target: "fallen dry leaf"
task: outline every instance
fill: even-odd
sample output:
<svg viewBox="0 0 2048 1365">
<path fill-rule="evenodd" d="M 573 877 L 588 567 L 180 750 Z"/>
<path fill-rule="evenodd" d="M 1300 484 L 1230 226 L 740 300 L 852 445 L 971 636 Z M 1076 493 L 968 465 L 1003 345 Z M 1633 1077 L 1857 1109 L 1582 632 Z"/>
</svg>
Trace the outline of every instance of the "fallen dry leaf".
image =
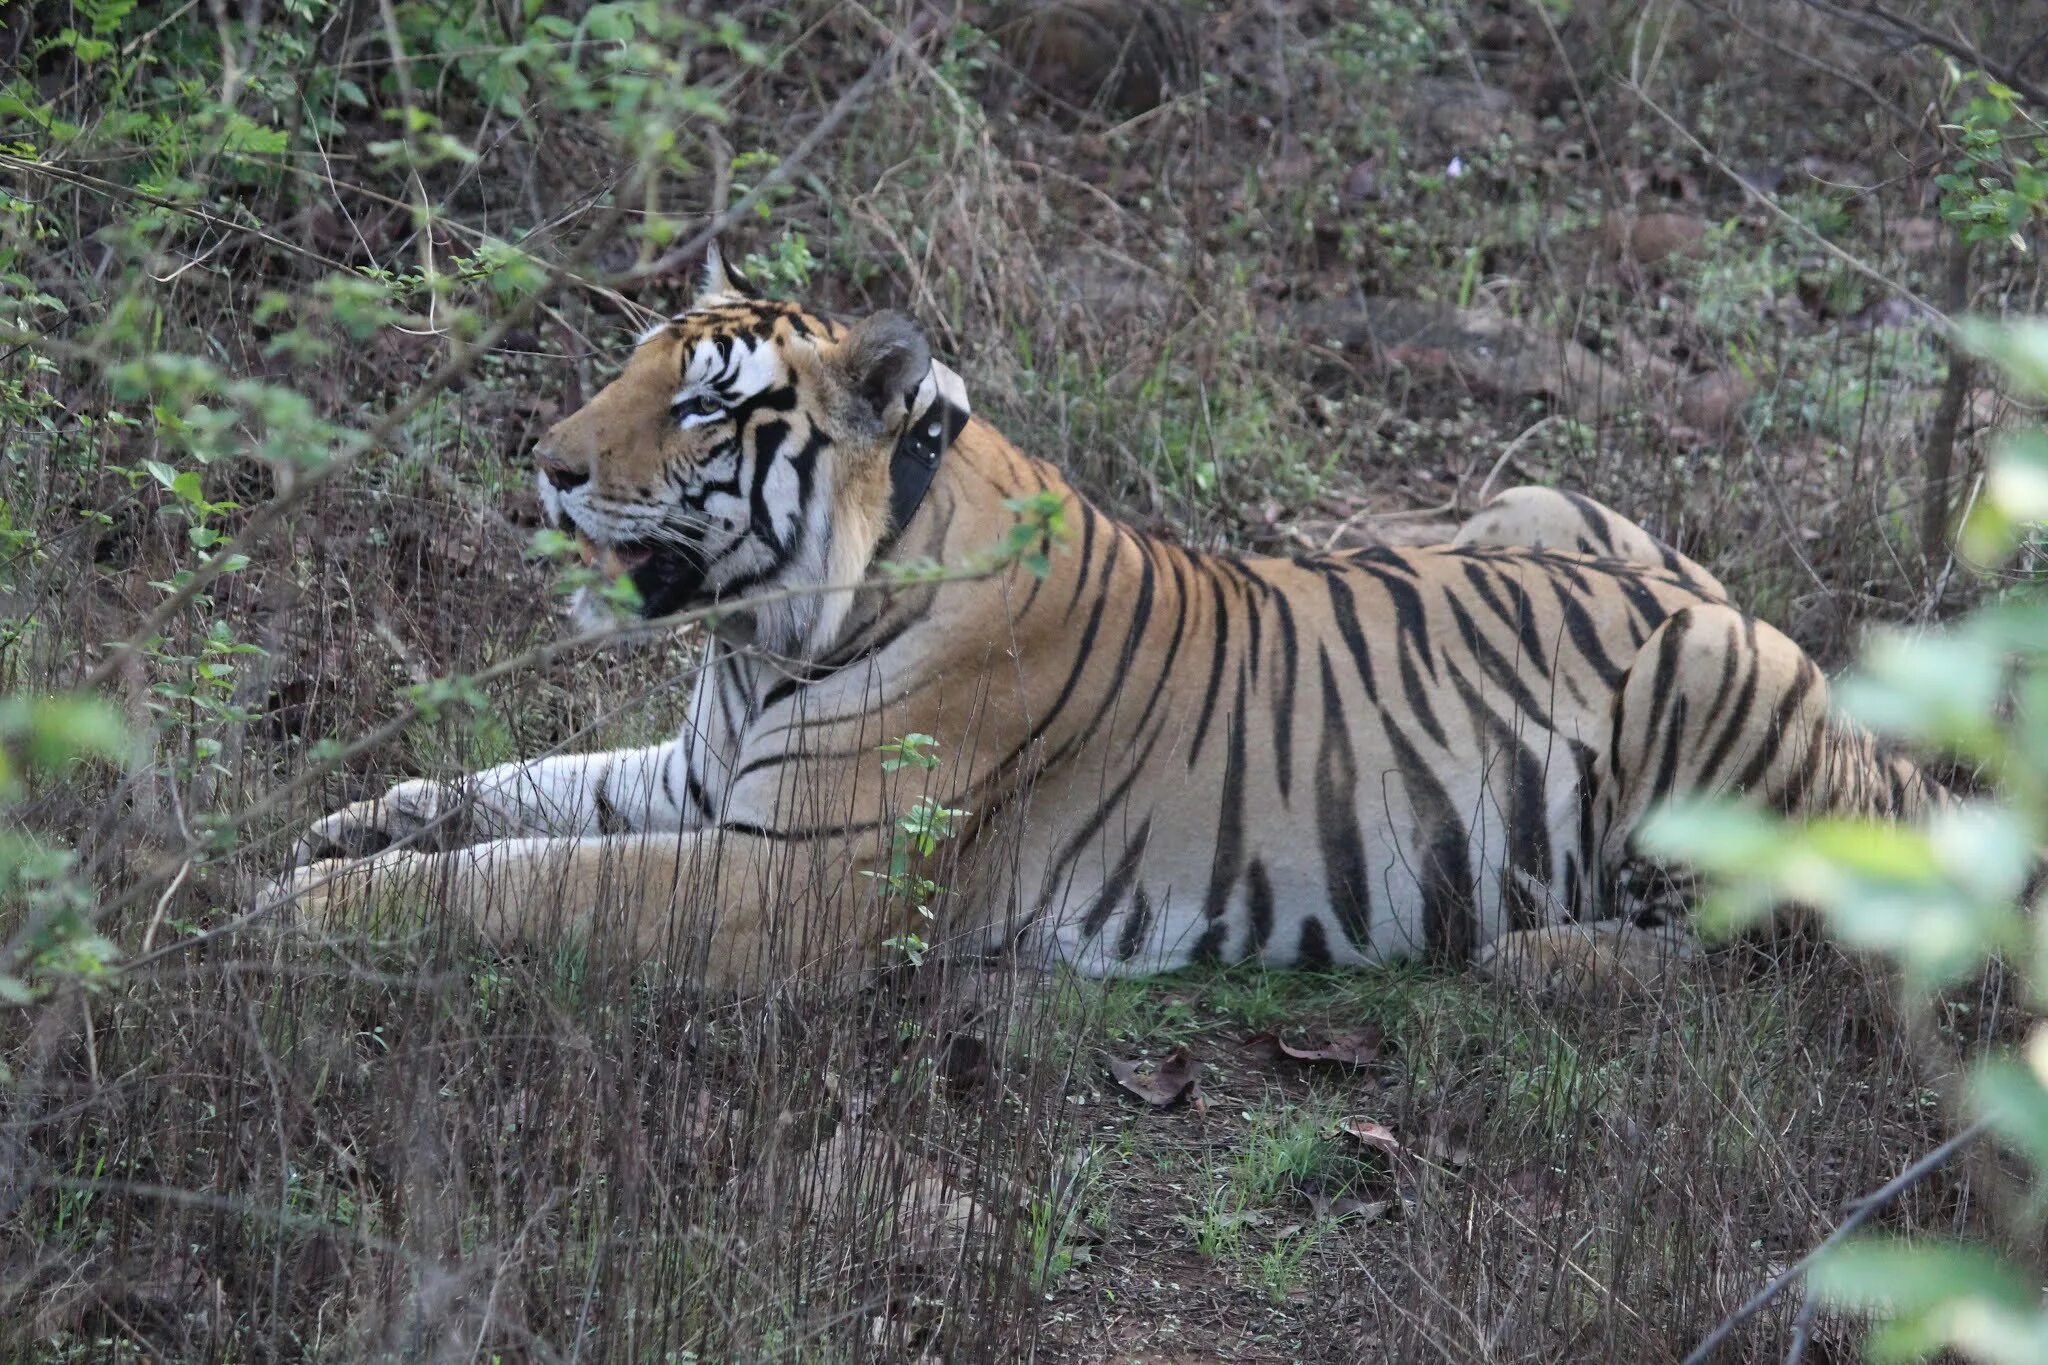
<svg viewBox="0 0 2048 1365">
<path fill-rule="evenodd" d="M 1397 1199 L 1365 1200 L 1349 1194 L 1331 1194 L 1318 1188 L 1309 1188 L 1302 1191 L 1318 1221 L 1333 1221 L 1350 1218 L 1362 1225 L 1367 1225 L 1380 1220 L 1396 1209 L 1401 1201 Z"/>
<path fill-rule="evenodd" d="M 1460 1168 L 1470 1165 L 1473 1159 L 1473 1151 L 1470 1143 L 1455 1129 L 1430 1131 L 1424 1137 L 1419 1148 L 1421 1155 L 1446 1167 Z"/>
<path fill-rule="evenodd" d="M 1285 1041 L 1277 1032 L 1269 1031 L 1258 1034 L 1246 1042 L 1249 1049 L 1262 1050 L 1269 1056 L 1282 1055 L 1301 1062 L 1330 1062 L 1352 1067 L 1363 1067 L 1377 1060 L 1383 1047 L 1383 1032 L 1374 1025 L 1363 1029 L 1340 1035 L 1323 1044 L 1297 1047 Z"/>
<path fill-rule="evenodd" d="M 1363 1118 L 1349 1117 L 1339 1121 L 1338 1130 L 1352 1137 L 1364 1145 L 1398 1155 L 1404 1148 L 1389 1127 Z"/>
<path fill-rule="evenodd" d="M 1201 1093 L 1199 1081 L 1199 1066 L 1184 1045 L 1176 1048 L 1147 1071 L 1140 1060 L 1110 1060 L 1109 1069 L 1119 1085 L 1155 1108 L 1165 1108 L 1185 1100 L 1199 1113 L 1206 1111 L 1206 1103 Z"/>
</svg>

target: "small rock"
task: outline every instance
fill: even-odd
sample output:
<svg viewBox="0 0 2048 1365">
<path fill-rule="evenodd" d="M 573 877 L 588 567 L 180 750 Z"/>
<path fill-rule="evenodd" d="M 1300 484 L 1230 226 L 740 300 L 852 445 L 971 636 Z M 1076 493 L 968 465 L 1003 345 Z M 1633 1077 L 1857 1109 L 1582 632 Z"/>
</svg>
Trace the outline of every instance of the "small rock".
<svg viewBox="0 0 2048 1365">
<path fill-rule="evenodd" d="M 1907 255 L 1924 255 L 1937 249 L 1943 239 L 1939 223 L 1932 218 L 1915 216 L 1897 220 L 1891 224 L 1887 234 L 1898 250 Z"/>
<path fill-rule="evenodd" d="M 1707 224 L 1698 216 L 1675 213 L 1652 213 L 1635 217 L 1611 216 L 1603 226 L 1602 235 L 1610 246 L 1643 265 L 1653 265 L 1677 255 L 1696 255 L 1706 238 Z"/>
<path fill-rule="evenodd" d="M 1379 180 L 1380 158 L 1376 152 L 1351 167 L 1340 190 L 1340 198 L 1344 203 L 1353 204 L 1377 198 L 1379 194 Z"/>
<path fill-rule="evenodd" d="M 995 38 L 1005 54 L 1039 87 L 1079 108 L 1111 108 L 1127 115 L 1141 113 L 1196 88 L 1201 74 L 1190 11 L 1167 0 L 1040 0 L 1025 6 L 1018 16 L 995 30 Z"/>
<path fill-rule="evenodd" d="M 1468 151 L 1490 146 L 1504 135 L 1518 143 L 1534 138 L 1534 121 L 1517 106 L 1508 92 L 1468 80 L 1430 77 L 1413 81 L 1406 92 L 1404 122 L 1410 131 L 1424 136 L 1438 151 Z"/>
<path fill-rule="evenodd" d="M 1686 424 L 1712 437 L 1724 436 L 1738 425 L 1747 404 L 1755 390 L 1754 384 L 1743 376 L 1730 372 L 1716 372 L 1697 377 L 1686 385 L 1680 397 L 1679 410 L 1681 418 Z"/>
</svg>

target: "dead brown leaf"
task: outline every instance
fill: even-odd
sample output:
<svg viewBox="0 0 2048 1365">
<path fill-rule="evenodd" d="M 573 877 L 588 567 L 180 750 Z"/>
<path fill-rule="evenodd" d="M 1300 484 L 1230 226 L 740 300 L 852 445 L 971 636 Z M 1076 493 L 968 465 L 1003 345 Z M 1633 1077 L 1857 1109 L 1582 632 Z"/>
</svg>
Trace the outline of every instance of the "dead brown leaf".
<svg viewBox="0 0 2048 1365">
<path fill-rule="evenodd" d="M 1185 1045 L 1177 1047 L 1148 1070 L 1141 1060 L 1110 1060 L 1109 1069 L 1119 1085 L 1154 1108 L 1167 1108 L 1185 1100 L 1199 1113 L 1206 1112 L 1206 1102 L 1201 1093 L 1199 1079 L 1199 1063 L 1193 1059 Z"/>
<path fill-rule="evenodd" d="M 1390 1154 L 1398 1154 L 1404 1149 L 1390 1128 L 1377 1122 L 1358 1117 L 1348 1117 L 1339 1121 L 1338 1129 L 1366 1146 L 1382 1150 Z"/>
<path fill-rule="evenodd" d="M 1352 1219 L 1361 1225 L 1368 1225 L 1378 1221 L 1397 1209 L 1400 1201 L 1396 1199 L 1365 1200 L 1346 1193 L 1331 1194 L 1317 1187 L 1302 1190 L 1318 1222 Z"/>
<path fill-rule="evenodd" d="M 1382 1029 L 1369 1025 L 1362 1029 L 1339 1035 L 1322 1044 L 1298 1047 L 1289 1043 L 1274 1031 L 1263 1032 L 1248 1040 L 1247 1047 L 1270 1056 L 1284 1056 L 1302 1062 L 1329 1062 L 1351 1067 L 1364 1067 L 1379 1059 L 1384 1039 Z"/>
</svg>

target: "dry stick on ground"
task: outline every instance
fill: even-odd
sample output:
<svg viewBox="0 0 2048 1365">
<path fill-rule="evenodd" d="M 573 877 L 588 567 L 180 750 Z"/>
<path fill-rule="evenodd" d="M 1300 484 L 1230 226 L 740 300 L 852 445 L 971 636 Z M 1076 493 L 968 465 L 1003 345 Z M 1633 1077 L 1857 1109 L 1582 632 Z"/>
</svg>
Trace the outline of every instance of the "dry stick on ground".
<svg viewBox="0 0 2048 1365">
<path fill-rule="evenodd" d="M 1803 0 L 1811 8 L 1868 30 L 1907 40 L 1903 45 L 1924 44 L 1975 67 L 2039 107 L 2048 109 L 2048 92 L 2030 82 L 2013 67 L 1997 62 L 1966 41 L 1940 33 L 1906 17 L 1895 14 L 1874 3 L 1853 7 L 1830 3 L 1826 0 Z"/>
<path fill-rule="evenodd" d="M 1902 126 L 1911 127 L 1919 122 L 1897 103 L 1881 93 L 1862 75 L 1835 65 L 1816 54 L 1791 45 L 1745 22 L 1730 3 L 1713 8 L 1702 0 L 1685 0 L 1689 6 L 1707 17 L 1726 23 L 1749 39 L 1803 65 L 1848 85 L 1862 95 L 1875 107 L 1884 111 Z"/>
<path fill-rule="evenodd" d="M 1856 1202 L 1840 1225 L 1796 1263 L 1770 1281 L 1708 1335 L 1685 1359 L 1684 1365 L 1702 1365 L 1740 1327 L 1775 1300 L 1821 1256 L 1863 1225 L 1868 1219 L 1945 1164 L 1955 1154 L 1985 1132 L 1990 1122 L 1982 1117 L 1912 1163 L 1895 1178 L 1871 1194 Z"/>
<path fill-rule="evenodd" d="M 1740 188 L 1744 194 L 1786 226 L 1873 283 L 1914 305 L 1941 330 L 1945 338 L 1955 338 L 1958 329 L 1951 316 L 1902 284 L 1824 236 L 1779 205 L 1773 196 L 1755 187 L 1676 118 L 1655 101 L 1633 78 L 1623 81 L 1623 86 L 1697 152 L 1710 166 Z"/>
</svg>

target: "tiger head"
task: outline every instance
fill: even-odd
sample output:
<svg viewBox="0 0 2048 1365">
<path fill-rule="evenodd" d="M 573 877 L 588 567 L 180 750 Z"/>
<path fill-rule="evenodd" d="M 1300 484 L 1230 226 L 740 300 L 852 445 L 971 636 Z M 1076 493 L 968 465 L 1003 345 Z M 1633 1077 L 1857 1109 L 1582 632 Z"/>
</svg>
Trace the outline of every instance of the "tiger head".
<svg viewBox="0 0 2048 1365">
<path fill-rule="evenodd" d="M 906 448 L 935 460 L 967 420 L 965 396 L 952 372 L 934 363 L 926 338 L 914 321 L 886 312 L 849 325 L 759 296 L 724 266 L 714 246 L 707 258 L 701 290 L 688 310 L 642 333 L 622 372 L 584 406 L 552 427 L 535 447 L 540 497 L 550 524 L 576 537 L 586 562 L 615 577 L 630 577 L 646 617 L 764 594 L 777 597 L 729 619 L 757 643 L 785 653 L 824 643 L 845 613 L 848 594 L 805 591 L 859 582 L 904 506 L 893 494 Z M 576 613 L 588 623 L 595 605 L 581 596 Z"/>
</svg>

